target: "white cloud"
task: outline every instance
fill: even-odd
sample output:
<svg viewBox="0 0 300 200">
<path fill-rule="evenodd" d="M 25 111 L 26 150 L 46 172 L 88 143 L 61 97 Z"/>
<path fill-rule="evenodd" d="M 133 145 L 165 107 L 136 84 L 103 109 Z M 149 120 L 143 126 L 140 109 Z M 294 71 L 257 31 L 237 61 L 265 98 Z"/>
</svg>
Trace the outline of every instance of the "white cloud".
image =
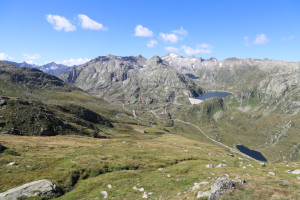
<svg viewBox="0 0 300 200">
<path fill-rule="evenodd" d="M 15 59 L 2 52 L 0 54 L 0 60 L 13 60 Z"/>
<path fill-rule="evenodd" d="M 79 17 L 81 27 L 85 29 L 98 30 L 107 30 L 107 28 L 102 25 L 102 24 L 95 21 L 91 19 L 86 15 L 82 14 L 78 14 L 78 19 Z"/>
<path fill-rule="evenodd" d="M 191 55 L 198 54 L 200 53 L 200 49 L 195 48 L 195 49 L 184 45 L 181 47 L 187 55 Z"/>
<path fill-rule="evenodd" d="M 213 46 L 209 45 L 210 44 L 206 44 L 202 43 L 204 44 L 198 44 L 196 47 L 196 48 L 189 47 L 184 45 L 182 46 L 181 47 L 187 55 L 190 55 L 201 54 L 199 53 L 204 54 L 208 54 L 212 53 Z"/>
<path fill-rule="evenodd" d="M 140 37 L 151 37 L 153 36 L 153 32 L 146 27 L 144 27 L 141 25 L 137 25 L 135 29 L 135 36 Z"/>
<path fill-rule="evenodd" d="M 147 44 L 148 47 L 151 48 L 152 48 L 158 44 L 159 43 L 155 40 L 150 40 Z"/>
<path fill-rule="evenodd" d="M 286 41 L 290 41 L 294 39 L 296 37 L 293 35 L 290 36 L 285 38 L 280 39 L 285 42 Z"/>
<path fill-rule="evenodd" d="M 71 24 L 69 20 L 62 16 L 57 15 L 53 15 L 49 14 L 50 15 L 46 15 L 46 18 L 49 23 L 52 24 L 53 28 L 58 31 L 63 30 L 67 32 L 71 32 L 76 30 L 76 27 L 72 24 Z"/>
<path fill-rule="evenodd" d="M 265 34 L 258 34 L 253 42 L 253 44 L 258 45 L 263 45 L 268 43 L 269 41 L 269 40 Z"/>
<path fill-rule="evenodd" d="M 85 63 L 91 60 L 92 59 L 84 58 L 80 58 L 76 59 L 68 59 L 61 61 L 55 63 L 60 64 L 62 64 L 68 66 L 80 65 Z"/>
<path fill-rule="evenodd" d="M 188 34 L 188 33 L 182 26 L 179 30 L 175 30 L 171 31 L 173 33 L 184 36 L 185 38 Z"/>
<path fill-rule="evenodd" d="M 170 46 L 166 47 L 164 47 L 165 50 L 169 52 L 177 52 L 180 50 L 178 48 Z"/>
<path fill-rule="evenodd" d="M 177 43 L 179 40 L 179 38 L 176 34 L 172 33 L 170 34 L 160 33 L 159 35 L 164 41 L 165 42 Z"/>
<path fill-rule="evenodd" d="M 37 54 L 31 54 L 33 55 L 27 54 L 23 54 L 24 59 L 28 60 L 32 60 L 39 59 L 41 56 L 40 55 L 36 53 Z"/>
</svg>

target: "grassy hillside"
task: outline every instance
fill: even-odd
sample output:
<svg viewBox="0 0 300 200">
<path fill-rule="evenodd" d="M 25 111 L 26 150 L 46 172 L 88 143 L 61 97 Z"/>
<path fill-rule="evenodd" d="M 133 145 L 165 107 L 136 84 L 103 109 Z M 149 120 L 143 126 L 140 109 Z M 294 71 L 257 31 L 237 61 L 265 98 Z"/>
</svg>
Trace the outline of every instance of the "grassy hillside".
<svg viewBox="0 0 300 200">
<path fill-rule="evenodd" d="M 133 126 L 132 128 L 149 131 L 147 135 L 128 128 L 124 133 L 117 138 L 111 139 L 98 139 L 76 136 L 32 137 L 7 135 L 0 137 L 0 142 L 8 149 L 17 153 L 13 155 L 6 150 L 0 154 L 0 169 L 1 173 L 0 180 L 0 193 L 5 190 L 28 182 L 45 178 L 53 181 L 64 190 L 65 194 L 57 199 L 93 199 L 97 198 L 102 199 L 101 191 L 108 191 L 108 199 L 142 199 L 143 193 L 133 189 L 133 187 L 144 188 L 150 199 L 195 199 L 198 190 L 206 191 L 216 179 L 227 173 L 231 179 L 240 178 L 246 179 L 247 185 L 225 195 L 222 199 L 299 199 L 299 181 L 296 176 L 285 172 L 286 170 L 295 169 L 300 163 L 278 164 L 271 164 L 262 168 L 258 163 L 247 160 L 237 155 L 233 157 L 224 149 L 205 142 L 191 140 L 161 129 L 141 126 Z M 209 182 L 196 191 L 191 190 L 195 182 L 202 182 L 203 181 Z M 211 163 L 214 167 L 220 163 L 226 163 L 229 167 L 208 169 L 206 165 Z M 10 162 L 17 162 L 15 166 L 6 166 Z M 161 135 L 153 134 L 158 131 Z M 274 172 L 275 176 L 268 173 Z M 108 188 L 109 183 L 113 188 Z"/>
</svg>

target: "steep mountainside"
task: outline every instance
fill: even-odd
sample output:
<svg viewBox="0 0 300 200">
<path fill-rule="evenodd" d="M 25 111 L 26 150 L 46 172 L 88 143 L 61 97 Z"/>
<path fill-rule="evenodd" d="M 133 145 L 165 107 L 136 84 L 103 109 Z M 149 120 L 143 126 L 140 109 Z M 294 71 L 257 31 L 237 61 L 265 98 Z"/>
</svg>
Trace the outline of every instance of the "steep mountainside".
<svg viewBox="0 0 300 200">
<path fill-rule="evenodd" d="M 61 134 L 74 134 L 87 135 L 96 137 L 100 137 L 102 131 L 113 127 L 110 121 L 96 112 L 105 113 L 105 115 L 111 117 L 108 113 L 117 112 L 111 111 L 109 107 L 113 110 L 115 109 L 104 101 L 91 96 L 81 90 L 75 86 L 68 84 L 56 77 L 45 73 L 39 70 L 25 67 L 16 67 L 10 64 L 4 62 L 0 62 L 0 133 L 5 134 L 30 135 L 45 135 L 49 136 Z M 98 107 L 92 112 L 88 107 Z"/>
<path fill-rule="evenodd" d="M 202 89 L 198 86 L 190 79 L 171 67 L 160 58 L 156 56 L 147 61 L 146 59 L 140 56 L 134 57 L 119 57 L 110 55 L 106 57 L 99 57 L 79 67 L 73 69 L 66 73 L 58 76 L 67 82 L 72 83 L 93 95 L 101 97 L 109 102 L 130 104 L 143 103 L 148 104 L 162 102 L 185 103 L 189 102 L 187 97 L 197 96 L 202 93 Z"/>
</svg>

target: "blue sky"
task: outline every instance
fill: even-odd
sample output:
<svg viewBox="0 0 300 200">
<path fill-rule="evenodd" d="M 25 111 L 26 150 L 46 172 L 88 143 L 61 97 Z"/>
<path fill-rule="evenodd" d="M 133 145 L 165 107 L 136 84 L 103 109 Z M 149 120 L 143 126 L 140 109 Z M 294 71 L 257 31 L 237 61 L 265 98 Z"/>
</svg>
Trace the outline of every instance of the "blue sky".
<svg viewBox="0 0 300 200">
<path fill-rule="evenodd" d="M 205 58 L 216 57 L 219 61 L 230 57 L 247 58 L 266 58 L 291 61 L 300 61 L 300 1 L 250 0 L 205 1 L 187 0 L 138 0 L 117 1 L 111 0 L 86 0 L 82 1 L 70 0 L 0 0 L 0 60 L 12 60 L 18 62 L 24 61 L 41 64 L 53 61 L 69 65 L 74 64 L 79 64 L 95 57 L 110 54 L 122 56 L 135 56 L 140 54 L 147 58 L 157 55 L 162 56 L 170 52 L 175 52 L 184 56 L 193 56 Z"/>
</svg>

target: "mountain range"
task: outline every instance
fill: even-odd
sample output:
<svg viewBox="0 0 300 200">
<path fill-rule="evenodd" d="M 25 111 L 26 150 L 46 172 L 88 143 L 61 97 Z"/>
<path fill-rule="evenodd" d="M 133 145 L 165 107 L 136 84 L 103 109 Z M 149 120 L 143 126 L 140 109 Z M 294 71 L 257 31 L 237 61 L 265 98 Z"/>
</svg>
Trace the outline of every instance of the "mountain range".
<svg viewBox="0 0 300 200">
<path fill-rule="evenodd" d="M 205 194 L 209 199 L 214 194 L 224 195 L 224 199 L 268 199 L 270 195 L 283 199 L 299 199 L 299 181 L 297 177 L 300 155 L 299 131 L 300 127 L 300 63 L 265 59 L 246 59 L 230 58 L 220 61 L 215 58 L 205 59 L 193 57 L 185 57 L 172 53 L 161 57 L 157 56 L 147 59 L 140 55 L 124 57 L 111 55 L 97 57 L 82 65 L 73 67 L 62 73 L 57 72 L 55 76 L 40 70 L 51 68 L 55 71 L 64 67 L 51 62 L 43 68 L 22 63 L 12 65 L 6 62 L 0 62 L 0 171 L 4 173 L 0 177 L 0 192 L 37 179 L 50 179 L 61 188 L 56 194 L 59 199 L 76 199 L 80 198 L 95 199 L 107 195 L 121 199 L 125 197 L 129 199 L 147 198 L 176 199 L 195 199 Z M 195 102 L 190 100 L 212 91 L 226 91 L 232 94 L 226 97 L 215 97 Z M 237 145 L 247 147 L 264 158 L 265 164 L 238 151 Z M 229 188 L 216 186 L 221 184 L 232 184 Z M 233 184 L 243 183 L 234 189 Z M 244 184 L 244 178 L 249 184 Z"/>
<path fill-rule="evenodd" d="M 24 62 L 20 63 L 9 61 L 3 61 L 5 62 L 13 65 L 17 67 L 26 67 L 38 69 L 46 73 L 57 76 L 58 75 L 64 73 L 68 71 L 74 67 L 76 67 L 76 65 L 72 66 L 67 66 L 62 64 L 58 64 L 54 62 L 49 63 L 42 65 L 31 64 Z"/>
</svg>

